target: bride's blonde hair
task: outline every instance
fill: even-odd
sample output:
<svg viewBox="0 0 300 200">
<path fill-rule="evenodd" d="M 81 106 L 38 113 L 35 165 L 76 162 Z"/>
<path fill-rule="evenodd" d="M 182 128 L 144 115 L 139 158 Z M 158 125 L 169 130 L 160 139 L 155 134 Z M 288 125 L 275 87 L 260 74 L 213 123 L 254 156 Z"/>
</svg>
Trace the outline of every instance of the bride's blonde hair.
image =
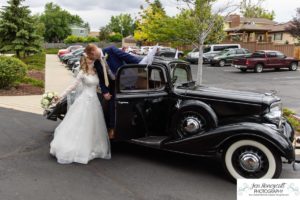
<svg viewBox="0 0 300 200">
<path fill-rule="evenodd" d="M 88 73 L 88 69 L 87 58 L 85 54 L 84 53 L 81 57 L 80 62 L 80 68 L 84 73 Z"/>
</svg>

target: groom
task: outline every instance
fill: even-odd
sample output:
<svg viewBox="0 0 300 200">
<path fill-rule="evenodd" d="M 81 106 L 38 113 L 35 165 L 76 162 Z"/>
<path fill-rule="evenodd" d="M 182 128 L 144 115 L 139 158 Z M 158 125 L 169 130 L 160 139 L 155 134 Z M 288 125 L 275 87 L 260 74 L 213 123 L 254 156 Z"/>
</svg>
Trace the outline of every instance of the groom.
<svg viewBox="0 0 300 200">
<path fill-rule="evenodd" d="M 108 103 L 109 108 L 108 109 L 109 114 L 108 125 L 109 130 L 108 132 L 110 139 L 114 139 L 115 135 L 115 101 L 114 103 L 115 97 L 115 76 L 117 71 L 122 65 L 127 64 L 138 64 L 140 61 L 140 59 L 136 57 L 122 51 L 114 46 L 107 47 L 103 49 L 98 48 L 95 44 L 90 44 L 85 48 L 85 52 L 90 60 L 94 60 L 94 65 L 97 72 L 99 78 L 101 91 L 104 98 Z"/>
</svg>

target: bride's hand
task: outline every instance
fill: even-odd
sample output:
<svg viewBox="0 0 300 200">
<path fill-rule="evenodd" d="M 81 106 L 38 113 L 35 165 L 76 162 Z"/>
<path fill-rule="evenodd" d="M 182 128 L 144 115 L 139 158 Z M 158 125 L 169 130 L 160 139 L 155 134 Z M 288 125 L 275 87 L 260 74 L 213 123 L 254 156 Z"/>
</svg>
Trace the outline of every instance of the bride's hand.
<svg viewBox="0 0 300 200">
<path fill-rule="evenodd" d="M 58 96 L 54 97 L 53 101 L 54 99 L 54 103 L 56 103 L 56 104 L 60 102 L 61 101 L 61 97 L 56 97 Z"/>
<path fill-rule="evenodd" d="M 111 99 L 112 95 L 109 93 L 107 93 L 103 95 L 105 100 L 108 101 Z"/>
</svg>

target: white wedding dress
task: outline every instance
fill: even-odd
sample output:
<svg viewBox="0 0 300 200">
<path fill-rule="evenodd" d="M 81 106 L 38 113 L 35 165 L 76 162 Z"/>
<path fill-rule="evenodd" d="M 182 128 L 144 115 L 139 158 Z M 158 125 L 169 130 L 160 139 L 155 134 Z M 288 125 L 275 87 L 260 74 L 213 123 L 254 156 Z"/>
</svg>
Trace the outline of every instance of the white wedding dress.
<svg viewBox="0 0 300 200">
<path fill-rule="evenodd" d="M 77 87 L 82 84 L 82 91 L 79 96 L 75 99 L 74 103 L 70 106 L 68 111 L 63 120 L 55 130 L 54 134 L 54 138 L 50 144 L 50 154 L 56 156 L 58 163 L 65 164 L 75 162 L 85 164 L 95 158 L 111 159 L 110 144 L 102 108 L 97 96 L 96 89 L 99 82 L 97 74 L 93 75 L 87 74 L 80 71 L 77 76 L 75 82 L 65 90 L 61 96 L 64 97 Z"/>
</svg>

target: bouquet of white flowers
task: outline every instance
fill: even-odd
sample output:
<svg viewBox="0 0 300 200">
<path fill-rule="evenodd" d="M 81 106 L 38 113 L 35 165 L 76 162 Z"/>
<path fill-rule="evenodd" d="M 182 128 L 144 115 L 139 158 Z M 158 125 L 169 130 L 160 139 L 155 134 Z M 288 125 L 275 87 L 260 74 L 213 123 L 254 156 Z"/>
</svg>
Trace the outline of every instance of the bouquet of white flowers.
<svg viewBox="0 0 300 200">
<path fill-rule="evenodd" d="M 45 92 L 42 96 L 41 105 L 43 109 L 48 109 L 52 103 L 53 101 L 53 99 L 58 98 L 58 94 L 55 92 Z"/>
</svg>

